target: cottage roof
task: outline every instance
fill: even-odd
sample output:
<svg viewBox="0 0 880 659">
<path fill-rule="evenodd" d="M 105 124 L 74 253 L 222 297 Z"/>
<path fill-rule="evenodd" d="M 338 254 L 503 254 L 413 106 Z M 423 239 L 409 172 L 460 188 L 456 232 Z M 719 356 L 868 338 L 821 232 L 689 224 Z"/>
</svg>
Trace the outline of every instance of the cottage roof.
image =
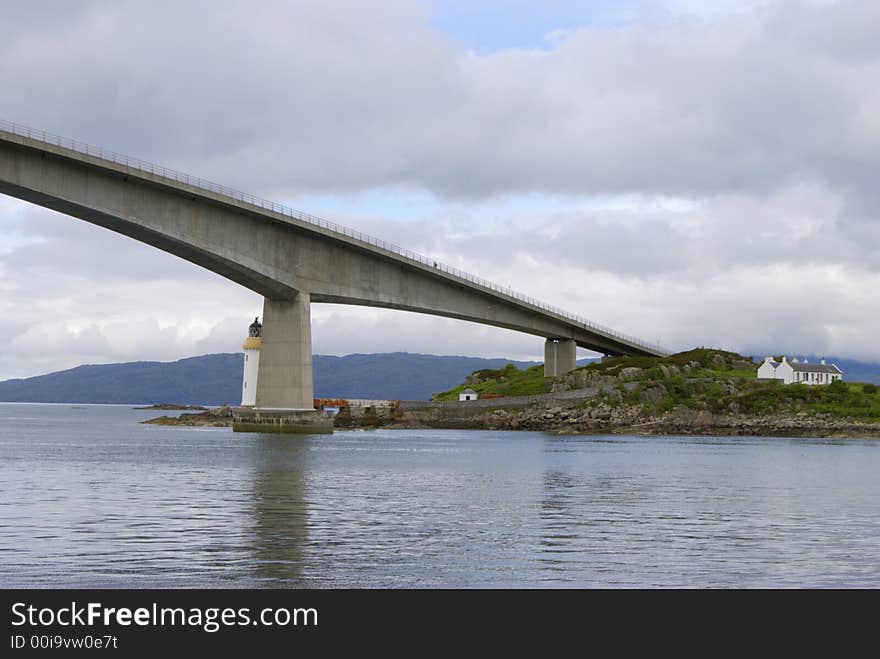
<svg viewBox="0 0 880 659">
<path fill-rule="evenodd" d="M 470 388 L 467 388 L 463 390 L 460 392 L 463 394 L 474 394 L 478 393 L 474 390 Z"/>
<path fill-rule="evenodd" d="M 808 363 L 799 362 L 790 364 L 795 372 L 829 373 L 834 374 L 842 374 L 841 369 L 834 364 Z"/>
</svg>

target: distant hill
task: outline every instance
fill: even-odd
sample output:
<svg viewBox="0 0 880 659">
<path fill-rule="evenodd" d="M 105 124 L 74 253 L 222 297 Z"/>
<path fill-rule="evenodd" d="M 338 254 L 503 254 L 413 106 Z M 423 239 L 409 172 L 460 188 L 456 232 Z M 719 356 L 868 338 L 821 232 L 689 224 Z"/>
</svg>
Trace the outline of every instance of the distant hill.
<svg viewBox="0 0 880 659">
<path fill-rule="evenodd" d="M 14 402 L 105 403 L 130 404 L 172 403 L 218 405 L 226 403 L 239 404 L 241 397 L 243 358 L 241 353 L 207 355 L 170 362 L 136 362 L 101 365 L 86 365 L 41 376 L 0 382 L 0 401 Z M 494 359 L 454 356 L 439 356 L 405 353 L 384 353 L 380 354 L 353 354 L 342 357 L 314 355 L 313 372 L 316 397 L 428 400 L 433 393 L 450 389 L 475 370 L 500 368 L 509 363 L 525 368 L 538 362 L 519 362 L 500 358 Z"/>
<path fill-rule="evenodd" d="M 135 404 L 170 403 L 215 405 L 240 403 L 243 358 L 241 353 L 198 356 L 171 362 L 136 362 L 101 365 L 88 365 L 35 377 L 0 382 L 0 401 L 13 402 L 102 403 Z M 406 353 L 382 353 L 378 354 L 353 354 L 342 357 L 314 355 L 313 370 L 316 397 L 428 400 L 433 393 L 445 391 L 458 385 L 475 370 L 500 368 L 511 362 L 523 369 L 539 363 L 457 356 L 440 356 Z M 840 366 L 847 380 L 880 383 L 880 364 L 828 358 Z"/>
</svg>

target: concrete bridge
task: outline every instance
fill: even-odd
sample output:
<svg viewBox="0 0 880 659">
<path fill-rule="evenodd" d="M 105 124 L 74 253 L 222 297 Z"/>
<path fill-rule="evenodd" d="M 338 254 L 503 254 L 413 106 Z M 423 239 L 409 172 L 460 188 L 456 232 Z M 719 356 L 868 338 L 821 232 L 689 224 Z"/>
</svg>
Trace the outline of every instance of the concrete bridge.
<svg viewBox="0 0 880 659">
<path fill-rule="evenodd" d="M 396 246 L 320 218 L 149 163 L 0 120 L 0 192 L 118 232 L 209 269 L 264 296 L 263 335 L 255 407 L 266 410 L 310 410 L 313 406 L 310 302 L 362 305 L 410 311 L 466 320 L 523 332 L 545 338 L 545 374 L 557 376 L 574 368 L 576 345 L 610 355 L 667 355 L 661 347 L 615 331 Z"/>
</svg>

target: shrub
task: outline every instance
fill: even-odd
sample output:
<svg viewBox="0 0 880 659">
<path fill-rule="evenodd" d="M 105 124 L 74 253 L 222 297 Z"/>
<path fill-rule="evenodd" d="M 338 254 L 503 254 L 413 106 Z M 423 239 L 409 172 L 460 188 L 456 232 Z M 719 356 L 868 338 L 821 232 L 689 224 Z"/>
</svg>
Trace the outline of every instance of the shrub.
<svg viewBox="0 0 880 659">
<path fill-rule="evenodd" d="M 864 383 L 862 389 L 865 394 L 875 394 L 878 388 L 876 384 L 870 383 Z"/>
<path fill-rule="evenodd" d="M 841 380 L 834 380 L 829 385 L 832 391 L 844 391 L 848 389 L 846 384 Z"/>
</svg>

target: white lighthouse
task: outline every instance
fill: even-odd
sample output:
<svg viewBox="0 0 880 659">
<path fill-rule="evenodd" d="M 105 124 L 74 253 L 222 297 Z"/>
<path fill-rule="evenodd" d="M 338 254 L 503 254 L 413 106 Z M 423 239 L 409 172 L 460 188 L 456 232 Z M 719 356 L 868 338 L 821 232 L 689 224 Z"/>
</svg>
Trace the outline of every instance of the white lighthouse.
<svg viewBox="0 0 880 659">
<path fill-rule="evenodd" d="M 262 325 L 256 317 L 254 321 L 249 327 L 248 336 L 243 346 L 244 352 L 244 363 L 242 397 L 241 405 L 253 407 L 256 401 L 256 393 L 261 343 L 261 335 Z"/>
</svg>

